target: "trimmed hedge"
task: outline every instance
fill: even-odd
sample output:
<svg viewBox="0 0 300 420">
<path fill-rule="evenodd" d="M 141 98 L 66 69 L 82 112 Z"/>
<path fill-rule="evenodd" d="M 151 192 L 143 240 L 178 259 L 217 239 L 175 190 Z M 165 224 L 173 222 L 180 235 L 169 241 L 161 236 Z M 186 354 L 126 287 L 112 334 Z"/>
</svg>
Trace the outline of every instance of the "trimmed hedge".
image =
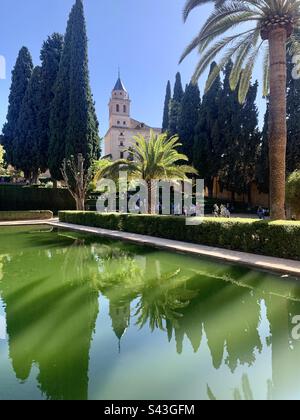
<svg viewBox="0 0 300 420">
<path fill-rule="evenodd" d="M 50 210 L 56 214 L 61 210 L 72 210 L 76 209 L 75 201 L 67 189 L 55 189 L 32 187 L 27 187 L 15 185 L 0 185 L 0 211 L 16 211 L 39 210 Z"/>
<path fill-rule="evenodd" d="M 300 223 L 294 222 L 272 222 L 247 219 L 226 219 L 206 218 L 200 225 L 187 226 L 184 217 L 122 214 L 117 213 L 107 214 L 101 214 L 94 212 L 69 212 L 59 212 L 60 221 L 68 223 L 141 234 L 205 245 L 276 257 L 300 260 Z"/>
<path fill-rule="evenodd" d="M 0 211 L 0 221 L 17 221 L 36 220 L 48 220 L 54 217 L 52 212 L 48 210 L 49 211 L 8 211 L 6 212 Z"/>
</svg>

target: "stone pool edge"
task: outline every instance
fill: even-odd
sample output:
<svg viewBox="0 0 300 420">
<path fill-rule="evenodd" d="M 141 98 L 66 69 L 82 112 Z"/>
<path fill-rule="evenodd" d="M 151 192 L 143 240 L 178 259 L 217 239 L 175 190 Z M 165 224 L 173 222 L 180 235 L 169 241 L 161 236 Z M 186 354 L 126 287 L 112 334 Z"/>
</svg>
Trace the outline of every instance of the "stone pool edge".
<svg viewBox="0 0 300 420">
<path fill-rule="evenodd" d="M 65 223 L 53 221 L 45 223 L 58 228 L 63 228 L 79 232 L 93 234 L 109 238 L 127 241 L 142 245 L 146 245 L 174 252 L 178 252 L 195 256 L 207 257 L 221 261 L 233 264 L 245 265 L 252 268 L 284 275 L 297 276 L 300 280 L 300 261 L 297 261 L 266 256 L 261 255 L 229 250 L 221 248 L 207 246 L 172 240 L 132 233 L 117 231 Z"/>
<path fill-rule="evenodd" d="M 255 269 L 296 277 L 300 279 L 300 261 L 279 258 L 247 253 L 238 251 L 234 251 L 221 248 L 207 246 L 172 240 L 149 236 L 125 232 L 117 231 L 59 222 L 57 218 L 52 220 L 26 221 L 0 222 L 0 226 L 12 227 L 15 226 L 48 225 L 58 228 L 62 228 L 74 231 L 102 236 L 113 239 L 122 240 L 142 245 L 150 246 L 174 252 L 178 252 L 195 256 L 206 257 L 232 264 L 244 265 Z"/>
</svg>

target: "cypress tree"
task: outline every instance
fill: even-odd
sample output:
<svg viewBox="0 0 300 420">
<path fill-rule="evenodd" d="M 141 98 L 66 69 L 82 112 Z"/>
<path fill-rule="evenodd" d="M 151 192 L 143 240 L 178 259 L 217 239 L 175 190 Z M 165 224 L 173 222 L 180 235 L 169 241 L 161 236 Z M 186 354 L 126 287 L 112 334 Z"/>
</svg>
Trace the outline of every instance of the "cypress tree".
<svg viewBox="0 0 300 420">
<path fill-rule="evenodd" d="M 39 113 L 41 101 L 41 67 L 36 67 L 33 72 L 22 103 L 19 116 L 14 143 L 14 159 L 16 168 L 22 170 L 24 173 L 26 178 L 30 180 L 30 182 L 36 182 L 39 170 Z"/>
<path fill-rule="evenodd" d="M 40 55 L 41 63 L 41 82 L 40 86 L 41 92 L 41 104 L 39 112 L 39 165 L 41 170 L 44 171 L 48 168 L 49 155 L 50 129 L 49 125 L 50 121 L 50 116 L 51 106 L 54 96 L 53 91 L 59 68 L 63 47 L 63 36 L 57 33 L 52 34 L 43 44 Z"/>
<path fill-rule="evenodd" d="M 168 81 L 166 91 L 164 106 L 163 119 L 162 128 L 162 132 L 167 132 L 169 125 L 169 108 L 171 97 L 171 85 L 170 81 Z"/>
<path fill-rule="evenodd" d="M 179 74 L 179 71 L 176 75 L 176 79 L 174 87 L 174 92 L 173 97 L 170 102 L 169 105 L 169 122 L 168 133 L 172 136 L 176 134 L 178 134 L 178 127 L 179 119 L 181 111 L 181 104 L 184 92 L 183 91 L 180 72 Z"/>
<path fill-rule="evenodd" d="M 176 101 L 173 99 L 171 99 L 169 109 L 169 121 L 168 134 L 171 136 L 178 134 L 178 129 L 179 119 L 181 111 L 181 103 Z"/>
<path fill-rule="evenodd" d="M 90 166 L 93 159 L 97 159 L 100 154 L 98 130 L 99 125 L 97 119 L 89 81 L 87 42 L 86 28 L 82 0 L 76 0 L 69 17 L 65 38 L 64 48 L 61 59 L 57 78 L 54 89 L 54 97 L 51 108 L 50 125 L 49 168 L 53 178 L 57 180 L 62 179 L 61 170 L 63 159 L 81 153 L 85 160 L 86 167 Z"/>
<path fill-rule="evenodd" d="M 2 130 L 3 134 L 2 142 L 6 152 L 6 161 L 10 164 L 14 164 L 13 142 L 15 137 L 17 124 L 23 99 L 25 95 L 33 69 L 33 65 L 31 55 L 29 51 L 26 47 L 22 47 L 20 51 L 14 68 L 12 72 L 12 81 L 10 90 L 8 111 L 7 116 L 7 120 Z"/>
<path fill-rule="evenodd" d="M 181 103 L 184 93 L 182 85 L 181 76 L 182 75 L 178 72 L 176 75 L 176 78 L 174 88 L 173 100 L 178 102 Z"/>
<path fill-rule="evenodd" d="M 69 76 L 70 80 L 69 113 L 68 124 L 66 136 L 66 157 L 73 155 L 82 154 L 85 160 L 86 167 L 89 167 L 94 159 L 97 159 L 100 155 L 99 147 L 100 143 L 98 132 L 99 125 L 96 115 L 95 108 L 90 85 L 88 65 L 88 55 L 86 27 L 82 0 L 77 0 L 74 7 L 73 24 L 71 43 L 71 52 L 70 71 Z"/>
<path fill-rule="evenodd" d="M 256 181 L 258 186 L 258 190 L 262 193 L 269 193 L 269 143 L 268 145 L 269 137 L 269 103 L 267 103 L 267 107 L 264 119 L 264 124 L 261 137 L 261 143 L 258 150 L 256 169 Z"/>
<path fill-rule="evenodd" d="M 293 68 L 292 59 L 290 55 L 288 55 L 287 80 L 287 128 L 288 132 L 287 141 L 287 173 L 289 174 L 296 170 L 300 168 L 300 80 L 292 78 L 292 72 Z"/>
<path fill-rule="evenodd" d="M 221 164 L 219 174 L 221 188 L 225 188 L 227 190 L 232 192 L 232 198 L 234 202 L 236 176 L 238 176 L 238 166 L 239 164 L 237 159 L 239 152 L 240 130 L 240 112 L 241 106 L 238 100 L 237 91 L 232 91 L 230 87 L 229 79 L 232 67 L 232 62 L 230 61 L 224 70 L 224 76 L 223 87 L 220 99 L 220 115 L 219 115 L 221 127 L 221 133 L 223 140 L 223 146 Z"/>
<path fill-rule="evenodd" d="M 70 89 L 70 83 L 69 74 L 70 76 L 71 48 L 73 25 L 74 7 L 73 5 L 69 18 L 64 41 L 64 45 L 56 81 L 53 89 L 54 95 L 51 106 L 49 127 L 50 131 L 49 154 L 48 165 L 53 179 L 58 180 L 62 179 L 61 169 L 63 161 L 65 157 L 67 127 L 69 115 Z"/>
<path fill-rule="evenodd" d="M 250 86 L 244 105 L 239 104 L 237 91 L 232 92 L 230 86 L 229 79 L 232 66 L 232 62 L 226 66 L 222 94 L 220 105 L 220 121 L 222 129 L 223 147 L 222 162 L 219 174 L 221 185 L 231 192 L 233 201 L 236 194 L 248 194 L 250 199 L 251 184 L 255 179 L 255 169 L 257 152 L 260 141 L 260 135 L 258 129 L 258 111 L 255 102 L 257 94 L 257 83 Z"/>
<path fill-rule="evenodd" d="M 195 135 L 195 129 L 198 122 L 199 117 L 200 103 L 201 105 L 200 93 L 198 85 L 190 83 L 186 88 L 181 104 L 181 111 L 179 116 L 178 125 L 178 132 L 182 145 L 181 152 L 187 155 L 191 163 L 193 160 L 193 150 Z"/>
<path fill-rule="evenodd" d="M 240 123 L 239 150 L 238 161 L 239 159 L 238 170 L 238 176 L 234 185 L 236 192 L 248 195 L 248 202 L 250 205 L 252 201 L 251 192 L 251 187 L 256 178 L 256 170 L 257 156 L 261 141 L 261 134 L 258 128 L 258 110 L 256 104 L 258 85 L 257 81 L 253 84 L 251 84 L 245 102 L 241 107 L 240 116 Z"/>
<path fill-rule="evenodd" d="M 219 120 L 220 108 L 220 98 L 222 86 L 220 77 L 218 76 L 214 82 L 210 90 L 204 94 L 200 108 L 199 117 L 195 131 L 195 135 L 193 151 L 193 163 L 195 167 L 199 172 L 200 177 L 204 178 L 205 185 L 208 189 L 209 195 L 211 198 L 213 190 L 213 180 L 218 174 L 220 167 L 222 152 L 222 144 L 221 129 Z M 212 71 L 216 65 L 216 63 L 212 63 L 210 71 Z"/>
</svg>

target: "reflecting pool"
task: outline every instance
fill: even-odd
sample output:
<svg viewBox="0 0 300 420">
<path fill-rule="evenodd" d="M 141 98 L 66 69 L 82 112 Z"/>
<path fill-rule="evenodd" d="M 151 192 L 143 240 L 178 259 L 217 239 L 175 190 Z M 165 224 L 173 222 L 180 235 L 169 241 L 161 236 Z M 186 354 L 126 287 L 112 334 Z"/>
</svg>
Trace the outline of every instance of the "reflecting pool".
<svg viewBox="0 0 300 420">
<path fill-rule="evenodd" d="M 46 227 L 22 227 L 18 228 L 0 228 L 0 399 L 186 399 L 300 399 L 300 328 L 294 325 L 295 317 L 300 314 L 300 282 L 290 278 L 283 278 L 241 267 L 216 263 L 212 261 L 135 245 Z"/>
</svg>

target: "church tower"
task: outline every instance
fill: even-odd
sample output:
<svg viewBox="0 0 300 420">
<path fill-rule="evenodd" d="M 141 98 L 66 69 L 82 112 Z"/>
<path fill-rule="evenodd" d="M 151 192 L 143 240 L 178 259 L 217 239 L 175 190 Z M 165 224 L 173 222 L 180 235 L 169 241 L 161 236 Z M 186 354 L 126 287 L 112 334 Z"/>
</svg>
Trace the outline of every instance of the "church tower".
<svg viewBox="0 0 300 420">
<path fill-rule="evenodd" d="M 122 159 L 126 159 L 130 157 L 130 150 L 135 143 L 134 137 L 140 134 L 149 140 L 151 130 L 156 134 L 161 134 L 161 128 L 152 128 L 144 123 L 133 118 L 130 116 L 131 101 L 128 93 L 122 81 L 119 72 L 118 79 L 110 96 L 109 105 L 109 128 L 104 138 L 105 150 L 105 157 L 113 160 Z"/>
<path fill-rule="evenodd" d="M 111 129 L 111 127 L 130 128 L 130 106 L 131 102 L 129 98 L 129 95 L 119 75 L 118 79 L 112 92 L 111 98 L 109 104 L 109 125 Z"/>
</svg>

